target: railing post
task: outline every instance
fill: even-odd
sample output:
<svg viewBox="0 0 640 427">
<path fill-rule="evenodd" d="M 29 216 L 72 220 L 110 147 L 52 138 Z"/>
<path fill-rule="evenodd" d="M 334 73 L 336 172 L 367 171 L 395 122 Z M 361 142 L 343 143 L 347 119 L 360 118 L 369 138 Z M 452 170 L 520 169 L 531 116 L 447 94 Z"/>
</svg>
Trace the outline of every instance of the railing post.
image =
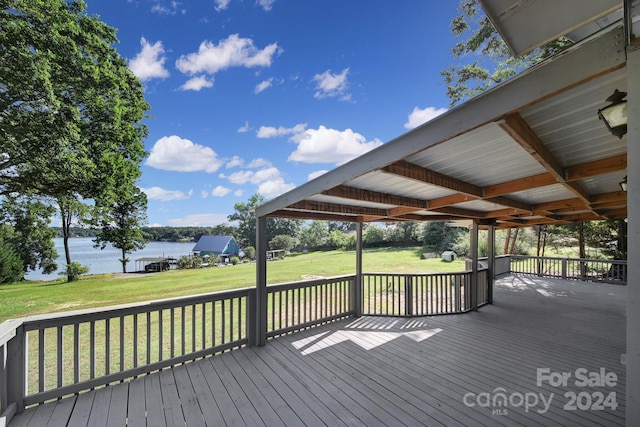
<svg viewBox="0 0 640 427">
<path fill-rule="evenodd" d="M 353 289 L 350 295 L 352 304 L 351 309 L 354 313 L 355 317 L 362 317 L 362 291 L 363 273 L 362 262 L 363 240 L 363 226 L 361 221 L 356 224 L 356 272 Z"/>
<path fill-rule="evenodd" d="M 561 275 L 562 279 L 567 279 L 567 265 L 568 261 L 567 258 L 563 258 L 562 261 L 562 268 Z"/>
<path fill-rule="evenodd" d="M 406 274 L 404 282 L 405 306 L 405 315 L 410 316 L 414 316 L 413 303 L 413 291 L 412 276 Z"/>
<path fill-rule="evenodd" d="M 257 343 L 257 309 L 256 292 L 256 288 L 248 290 L 246 307 L 247 305 L 247 334 L 248 346 L 255 346 Z"/>
<path fill-rule="evenodd" d="M 470 298 L 471 296 L 470 304 L 472 310 L 476 311 L 478 306 L 478 227 L 478 223 L 474 221 L 471 226 L 470 233 L 470 246 L 472 261 L 471 275 L 470 292 Z"/>
<path fill-rule="evenodd" d="M 266 344 L 267 330 L 267 320 L 268 316 L 267 311 L 267 269 L 266 253 L 267 249 L 266 224 L 267 218 L 263 216 L 256 219 L 256 252 L 257 256 L 256 275 L 256 319 L 255 326 L 256 324 L 255 344 L 261 346 Z"/>
<path fill-rule="evenodd" d="M 24 399 L 26 391 L 26 356 L 25 349 L 26 345 L 25 341 L 26 335 L 24 325 L 21 325 L 16 328 L 16 335 L 6 344 L 6 361 L 2 361 L 4 364 L 6 375 L 6 393 L 7 405 L 15 404 L 16 412 L 20 413 L 24 411 Z"/>
<path fill-rule="evenodd" d="M 487 279 L 488 281 L 486 291 L 486 301 L 489 305 L 493 303 L 493 287 L 495 279 L 496 274 L 495 273 L 495 227 L 492 223 L 488 228 L 488 240 L 487 244 L 488 254 L 488 268 Z"/>
</svg>

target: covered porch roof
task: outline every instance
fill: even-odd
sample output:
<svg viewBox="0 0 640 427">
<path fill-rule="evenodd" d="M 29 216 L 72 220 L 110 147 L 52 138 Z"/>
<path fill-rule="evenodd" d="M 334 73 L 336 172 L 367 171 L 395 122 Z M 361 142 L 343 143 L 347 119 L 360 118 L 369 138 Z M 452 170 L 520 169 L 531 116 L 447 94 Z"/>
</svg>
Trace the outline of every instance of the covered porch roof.
<svg viewBox="0 0 640 427">
<path fill-rule="evenodd" d="M 505 83 L 453 109 L 425 124 L 257 208 L 255 215 L 357 222 L 391 221 L 468 220 L 504 227 L 523 227 L 542 224 L 558 224 L 603 219 L 620 219 L 627 217 L 627 199 L 619 184 L 626 177 L 627 157 L 627 137 L 615 138 L 598 117 L 598 110 L 607 105 L 606 98 L 616 90 L 627 91 L 626 61 L 622 21 L 599 33 Z"/>
</svg>

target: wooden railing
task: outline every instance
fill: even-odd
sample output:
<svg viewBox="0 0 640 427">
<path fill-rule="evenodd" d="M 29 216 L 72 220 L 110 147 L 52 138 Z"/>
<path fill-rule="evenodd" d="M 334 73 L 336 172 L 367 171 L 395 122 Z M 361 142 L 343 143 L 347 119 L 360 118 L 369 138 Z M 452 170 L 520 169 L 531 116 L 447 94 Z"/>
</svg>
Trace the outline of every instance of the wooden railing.
<svg viewBox="0 0 640 427">
<path fill-rule="evenodd" d="M 256 290 L 251 288 L 123 306 L 30 317 L 0 323 L 0 421 L 27 406 L 132 378 L 191 360 L 253 343 L 256 335 Z M 402 316 L 420 316 L 466 312 L 489 302 L 491 281 L 488 270 L 480 265 L 477 274 L 477 286 L 472 286 L 472 272 L 429 274 L 406 274 L 364 273 L 361 279 L 360 305 L 363 315 Z M 267 286 L 267 336 L 271 337 L 334 320 L 355 315 L 354 302 L 356 275 L 336 277 Z M 512 273 L 626 284 L 626 261 L 613 261 L 517 256 L 496 257 L 493 274 Z"/>
<path fill-rule="evenodd" d="M 354 315 L 353 305 L 351 301 L 352 292 L 355 282 L 355 275 L 335 277 L 267 286 L 267 336 L 271 337 L 307 327 Z"/>
<path fill-rule="evenodd" d="M 461 313 L 472 309 L 472 292 L 477 292 L 477 306 L 482 305 L 488 302 L 488 269 L 479 269 L 478 274 L 478 289 L 471 290 L 471 272 L 428 274 L 410 274 L 364 273 L 362 281 L 362 310 L 365 315 L 401 316 L 418 316 Z"/>
<path fill-rule="evenodd" d="M 255 323 L 253 304 L 255 300 L 255 288 L 247 288 L 238 290 L 124 306 L 24 318 L 3 323 L 0 330 L 0 352 L 2 356 L 0 367 L 0 414 L 11 409 L 12 401 L 16 405 L 14 409 L 20 411 L 26 406 L 116 382 L 249 343 L 250 324 Z"/>
<path fill-rule="evenodd" d="M 552 277 L 566 279 L 621 284 L 627 284 L 627 261 L 621 260 L 606 260 L 584 259 L 561 258 L 555 257 L 541 257 L 517 255 L 511 255 L 510 270 L 511 273 L 534 275 L 544 277 Z"/>
</svg>

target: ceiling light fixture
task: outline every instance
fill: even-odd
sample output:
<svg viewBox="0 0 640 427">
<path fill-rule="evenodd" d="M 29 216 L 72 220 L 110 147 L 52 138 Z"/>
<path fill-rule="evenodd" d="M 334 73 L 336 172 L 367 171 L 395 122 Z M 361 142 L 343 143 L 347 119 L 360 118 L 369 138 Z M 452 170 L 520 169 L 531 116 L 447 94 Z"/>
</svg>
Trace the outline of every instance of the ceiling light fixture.
<svg viewBox="0 0 640 427">
<path fill-rule="evenodd" d="M 616 89 L 613 94 L 606 99 L 606 102 L 610 102 L 610 105 L 603 108 L 598 111 L 598 117 L 605 122 L 606 126 L 613 135 L 622 138 L 627 132 L 627 124 L 628 120 L 627 115 L 627 101 L 623 99 L 627 96 L 627 92 L 621 92 Z"/>
<path fill-rule="evenodd" d="M 627 192 L 627 176 L 625 176 L 623 182 L 622 180 L 619 184 L 622 190 L 622 191 Z"/>
</svg>

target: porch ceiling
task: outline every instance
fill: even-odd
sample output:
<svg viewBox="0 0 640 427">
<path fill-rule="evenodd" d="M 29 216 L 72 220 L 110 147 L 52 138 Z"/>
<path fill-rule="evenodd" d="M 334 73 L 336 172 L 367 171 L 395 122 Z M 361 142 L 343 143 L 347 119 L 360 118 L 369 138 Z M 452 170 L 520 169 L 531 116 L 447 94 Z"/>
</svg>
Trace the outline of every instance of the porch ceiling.
<svg viewBox="0 0 640 427">
<path fill-rule="evenodd" d="M 258 207 L 256 215 L 357 222 L 473 219 L 503 227 L 516 227 L 543 224 L 559 224 L 598 219 L 618 219 L 626 217 L 626 193 L 622 192 L 619 185 L 626 175 L 627 155 L 627 139 L 612 136 L 597 116 L 598 109 L 606 105 L 605 99 L 616 89 L 626 91 L 626 72 L 621 25 L 602 35 L 579 44 L 562 54 L 372 151 Z"/>
</svg>

